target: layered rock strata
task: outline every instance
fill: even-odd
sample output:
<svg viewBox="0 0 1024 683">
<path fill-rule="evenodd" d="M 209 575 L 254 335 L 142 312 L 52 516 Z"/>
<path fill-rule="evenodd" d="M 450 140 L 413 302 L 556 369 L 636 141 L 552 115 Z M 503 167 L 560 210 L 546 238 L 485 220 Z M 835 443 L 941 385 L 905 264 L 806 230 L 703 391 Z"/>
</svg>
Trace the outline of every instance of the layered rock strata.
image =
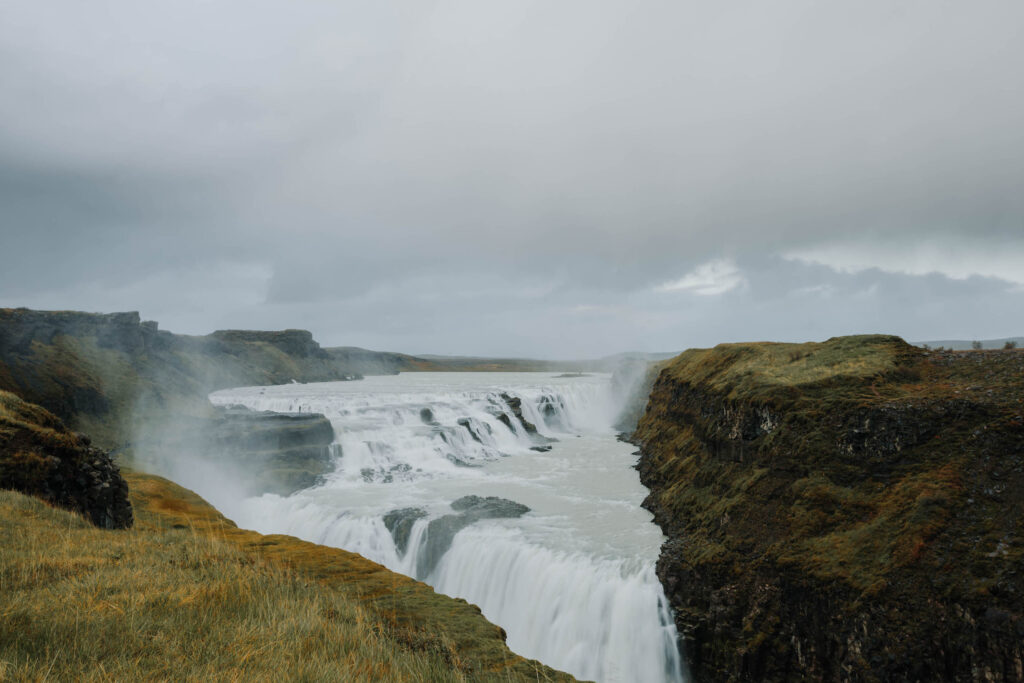
<svg viewBox="0 0 1024 683">
<path fill-rule="evenodd" d="M 656 569 L 675 612 L 686 656 L 696 681 L 757 680 L 1024 680 L 1024 352 L 927 352 L 889 336 L 840 337 L 820 344 L 737 344 L 683 353 L 659 374 L 634 440 L 642 447 L 638 468 L 650 494 L 645 503 L 668 536 Z"/>
</svg>

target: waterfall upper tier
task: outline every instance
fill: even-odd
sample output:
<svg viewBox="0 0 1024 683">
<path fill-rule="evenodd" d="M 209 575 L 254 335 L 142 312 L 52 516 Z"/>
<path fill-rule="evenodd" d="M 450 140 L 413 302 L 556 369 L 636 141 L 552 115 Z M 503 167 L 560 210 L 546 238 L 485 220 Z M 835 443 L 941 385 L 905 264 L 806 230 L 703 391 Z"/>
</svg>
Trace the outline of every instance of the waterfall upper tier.
<svg viewBox="0 0 1024 683">
<path fill-rule="evenodd" d="M 253 387 L 217 392 L 210 397 L 217 404 L 242 404 L 253 410 L 322 414 L 331 421 L 335 434 L 335 469 L 321 485 L 291 495 L 217 501 L 238 523 L 268 533 L 284 533 L 350 550 L 479 605 L 487 617 L 506 629 L 512 649 L 588 680 L 674 681 L 682 678 L 674 627 L 653 565 L 664 537 L 640 504 L 647 492 L 639 483 L 631 447 L 616 440 L 612 425 L 620 407 L 608 375 L 560 377 L 544 373 L 417 373 L 369 378 L 361 382 Z"/>
</svg>

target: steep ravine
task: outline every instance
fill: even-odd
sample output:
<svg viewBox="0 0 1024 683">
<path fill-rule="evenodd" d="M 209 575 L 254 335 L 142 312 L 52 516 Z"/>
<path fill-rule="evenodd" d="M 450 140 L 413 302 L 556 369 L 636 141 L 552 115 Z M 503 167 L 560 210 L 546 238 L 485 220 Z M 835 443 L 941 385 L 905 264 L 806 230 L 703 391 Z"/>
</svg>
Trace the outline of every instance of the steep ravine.
<svg viewBox="0 0 1024 683">
<path fill-rule="evenodd" d="M 637 469 L 651 493 L 645 502 L 668 537 L 656 569 L 673 608 L 693 678 L 698 681 L 757 680 L 1024 680 L 1024 352 L 924 352 L 890 336 L 836 338 L 820 344 L 743 344 L 684 352 L 660 373 L 634 437 L 642 450 Z"/>
</svg>

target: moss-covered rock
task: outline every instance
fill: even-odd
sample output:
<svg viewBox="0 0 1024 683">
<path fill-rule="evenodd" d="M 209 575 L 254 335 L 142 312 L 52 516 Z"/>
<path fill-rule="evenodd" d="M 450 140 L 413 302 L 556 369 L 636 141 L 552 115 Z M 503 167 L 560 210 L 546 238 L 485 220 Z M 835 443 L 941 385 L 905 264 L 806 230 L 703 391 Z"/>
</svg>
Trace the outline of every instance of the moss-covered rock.
<svg viewBox="0 0 1024 683">
<path fill-rule="evenodd" d="M 635 436 L 643 451 L 638 467 L 651 493 L 645 502 L 668 537 L 657 570 L 673 607 L 696 680 L 778 680 L 800 678 L 839 680 L 1022 680 L 1024 671 L 1024 352 L 926 352 L 889 336 L 840 337 L 817 344 L 734 344 L 683 353 L 660 373 Z"/>
<path fill-rule="evenodd" d="M 106 452 L 92 447 L 87 437 L 69 432 L 60 420 L 41 407 L 27 403 L 13 394 L 0 391 L 0 489 L 14 490 L 41 498 L 49 503 L 84 515 L 95 525 L 106 528 L 128 528 L 133 522 L 132 508 L 127 495 L 127 486 L 118 469 Z"/>
</svg>

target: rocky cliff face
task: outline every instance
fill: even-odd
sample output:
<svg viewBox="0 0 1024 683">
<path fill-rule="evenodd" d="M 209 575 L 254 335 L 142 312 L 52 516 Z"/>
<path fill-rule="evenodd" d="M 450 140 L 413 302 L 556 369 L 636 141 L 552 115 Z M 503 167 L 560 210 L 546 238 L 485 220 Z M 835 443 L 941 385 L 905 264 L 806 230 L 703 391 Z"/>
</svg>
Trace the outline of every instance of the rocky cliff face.
<svg viewBox="0 0 1024 683">
<path fill-rule="evenodd" d="M 1024 404 L 1024 352 L 926 353 L 891 337 L 835 338 L 824 343 L 727 345 L 684 353 L 660 373 L 635 437 L 642 449 L 638 468 L 651 493 L 645 503 L 668 536 L 658 566 L 695 680 L 1024 680 Z"/>
<path fill-rule="evenodd" d="M 205 396 L 211 391 L 231 386 L 353 379 L 359 375 L 321 349 L 306 330 L 267 332 L 227 330 L 203 337 L 176 335 L 158 330 L 157 323 L 141 321 L 137 313 L 99 314 L 0 309 L 0 387 L 42 406 L 104 445 L 113 446 L 138 436 L 143 427 L 170 414 L 203 418 L 215 416 Z"/>
<path fill-rule="evenodd" d="M 0 391 L 0 489 L 10 489 L 38 497 L 54 505 L 82 514 L 96 525 L 105 528 L 128 528 L 134 522 L 126 483 L 106 452 L 91 446 L 88 438 L 68 431 L 60 420 L 41 407 L 27 403 L 10 393 Z"/>
<path fill-rule="evenodd" d="M 168 422 L 160 429 L 154 429 L 145 445 L 146 467 L 172 473 L 177 471 L 174 461 L 186 453 L 192 459 L 220 464 L 222 473 L 230 474 L 234 488 L 242 495 L 252 496 L 270 493 L 285 495 L 316 485 L 334 469 L 334 431 L 329 420 L 319 413 L 278 413 L 250 410 L 239 405 L 226 408 L 218 408 L 207 418 Z"/>
</svg>

